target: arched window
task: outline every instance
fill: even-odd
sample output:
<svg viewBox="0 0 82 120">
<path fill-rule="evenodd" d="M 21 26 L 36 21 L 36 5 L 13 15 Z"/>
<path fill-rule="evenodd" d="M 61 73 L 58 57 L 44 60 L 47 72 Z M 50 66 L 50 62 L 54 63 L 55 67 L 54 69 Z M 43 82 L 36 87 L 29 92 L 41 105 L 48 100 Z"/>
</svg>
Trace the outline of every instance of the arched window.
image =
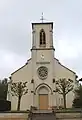
<svg viewBox="0 0 82 120">
<path fill-rule="evenodd" d="M 46 46 L 46 37 L 45 33 L 43 29 L 41 29 L 40 34 L 40 46 Z"/>
</svg>

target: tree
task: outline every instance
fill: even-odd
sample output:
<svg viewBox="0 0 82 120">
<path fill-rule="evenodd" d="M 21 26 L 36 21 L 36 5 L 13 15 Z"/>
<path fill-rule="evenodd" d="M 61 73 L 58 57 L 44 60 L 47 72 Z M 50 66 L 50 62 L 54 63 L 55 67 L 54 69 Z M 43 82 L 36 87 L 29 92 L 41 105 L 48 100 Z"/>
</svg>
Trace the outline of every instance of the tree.
<svg viewBox="0 0 82 120">
<path fill-rule="evenodd" d="M 19 112 L 20 108 L 20 105 L 22 96 L 26 94 L 27 94 L 28 91 L 27 86 L 27 82 L 21 83 L 23 82 L 18 82 L 16 83 L 12 83 L 11 86 L 11 92 L 12 96 L 16 96 L 18 99 L 17 109 Z"/>
<path fill-rule="evenodd" d="M 73 101 L 73 107 L 78 108 L 82 108 L 82 85 L 81 85 L 76 89 L 75 89 L 74 93 L 75 91 L 75 97 Z"/>
<path fill-rule="evenodd" d="M 11 102 L 7 100 L 7 96 L 8 88 L 8 80 L 9 79 L 5 78 L 1 80 L 0 81 L 0 111 L 7 111 L 11 110 Z"/>
<path fill-rule="evenodd" d="M 4 80 L 0 80 L 0 100 L 6 100 L 7 98 L 8 85 L 7 82 L 8 81 L 7 78 L 2 79 Z"/>
<path fill-rule="evenodd" d="M 59 94 L 63 95 L 64 105 L 65 110 L 66 108 L 66 96 L 69 92 L 73 90 L 73 83 L 72 85 L 73 81 L 71 79 L 61 78 L 63 79 L 58 79 L 60 80 L 56 81 L 56 90 Z"/>
<path fill-rule="evenodd" d="M 82 78 L 80 78 L 79 81 L 82 81 Z"/>
</svg>

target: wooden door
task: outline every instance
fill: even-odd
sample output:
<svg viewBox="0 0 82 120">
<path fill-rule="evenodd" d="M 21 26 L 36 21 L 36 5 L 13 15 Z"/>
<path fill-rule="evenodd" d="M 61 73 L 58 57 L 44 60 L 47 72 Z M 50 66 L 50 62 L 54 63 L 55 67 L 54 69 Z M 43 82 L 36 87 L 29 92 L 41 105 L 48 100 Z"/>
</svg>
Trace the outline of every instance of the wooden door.
<svg viewBox="0 0 82 120">
<path fill-rule="evenodd" d="M 45 110 L 48 109 L 48 94 L 40 94 L 39 97 L 39 109 Z"/>
</svg>

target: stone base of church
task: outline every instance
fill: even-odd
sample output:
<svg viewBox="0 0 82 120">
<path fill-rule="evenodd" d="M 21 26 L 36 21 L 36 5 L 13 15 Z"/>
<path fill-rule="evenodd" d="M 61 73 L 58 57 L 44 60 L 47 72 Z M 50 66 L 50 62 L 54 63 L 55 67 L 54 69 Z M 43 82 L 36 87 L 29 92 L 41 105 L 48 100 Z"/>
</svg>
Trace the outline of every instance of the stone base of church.
<svg viewBox="0 0 82 120">
<path fill-rule="evenodd" d="M 56 119 L 60 120 L 64 119 L 65 120 L 81 120 L 82 118 L 82 114 L 81 110 L 66 110 L 68 111 L 62 110 L 63 111 L 59 110 L 57 110 L 55 111 L 56 115 Z M 10 112 L 6 112 L 0 113 L 0 120 L 27 120 L 29 116 L 29 111 L 18 111 L 20 112 L 14 111 L 8 111 Z M 49 113 L 52 111 L 48 110 L 46 111 L 37 111 L 35 112 L 45 113 Z"/>
</svg>

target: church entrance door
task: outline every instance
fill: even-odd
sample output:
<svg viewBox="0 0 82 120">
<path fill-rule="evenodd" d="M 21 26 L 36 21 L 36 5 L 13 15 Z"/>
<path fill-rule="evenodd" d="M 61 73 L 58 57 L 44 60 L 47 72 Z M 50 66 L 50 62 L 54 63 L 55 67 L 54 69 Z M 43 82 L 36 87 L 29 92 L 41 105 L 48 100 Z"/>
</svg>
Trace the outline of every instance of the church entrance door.
<svg viewBox="0 0 82 120">
<path fill-rule="evenodd" d="M 39 109 L 44 110 L 48 109 L 48 94 L 39 94 Z"/>
</svg>

